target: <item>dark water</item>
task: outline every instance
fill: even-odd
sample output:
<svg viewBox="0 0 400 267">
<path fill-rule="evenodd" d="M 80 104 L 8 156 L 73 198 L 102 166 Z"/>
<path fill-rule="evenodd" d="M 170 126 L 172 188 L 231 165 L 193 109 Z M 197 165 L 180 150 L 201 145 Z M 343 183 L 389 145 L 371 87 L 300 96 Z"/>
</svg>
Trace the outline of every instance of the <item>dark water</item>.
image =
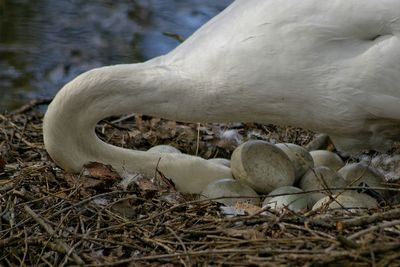
<svg viewBox="0 0 400 267">
<path fill-rule="evenodd" d="M 111 64 L 139 62 L 166 53 L 180 43 L 173 38 L 165 36 L 162 32 L 172 32 L 186 37 L 229 4 L 233 0 L 0 0 L 0 112 L 13 109 L 33 98 L 45 98 L 53 96 L 65 83 L 72 79 L 78 74 L 92 68 Z"/>
</svg>

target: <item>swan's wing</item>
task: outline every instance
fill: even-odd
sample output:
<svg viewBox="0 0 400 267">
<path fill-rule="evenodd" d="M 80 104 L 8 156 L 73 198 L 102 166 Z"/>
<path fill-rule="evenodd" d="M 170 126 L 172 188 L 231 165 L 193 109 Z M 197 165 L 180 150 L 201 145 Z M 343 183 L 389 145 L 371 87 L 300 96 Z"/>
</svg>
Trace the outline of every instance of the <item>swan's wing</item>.
<svg viewBox="0 0 400 267">
<path fill-rule="evenodd" d="M 372 115 L 377 118 L 389 119 L 396 120 L 400 122 L 400 98 L 398 97 L 387 95 L 377 95 L 369 97 L 369 102 L 365 105 L 368 112 Z"/>
</svg>

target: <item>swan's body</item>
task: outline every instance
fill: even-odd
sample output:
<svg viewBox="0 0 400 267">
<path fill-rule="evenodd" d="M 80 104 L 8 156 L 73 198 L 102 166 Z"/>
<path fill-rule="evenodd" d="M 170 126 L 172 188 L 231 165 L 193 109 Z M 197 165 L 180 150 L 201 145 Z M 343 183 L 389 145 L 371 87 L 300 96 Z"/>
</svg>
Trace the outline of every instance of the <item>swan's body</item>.
<svg viewBox="0 0 400 267">
<path fill-rule="evenodd" d="M 161 155 L 159 168 L 167 177 L 171 177 L 181 191 L 198 192 L 210 181 L 231 176 L 228 168 L 186 155 L 172 154 L 159 154 L 122 149 L 104 143 L 97 138 L 94 131 L 95 123 L 108 116 L 136 112 L 180 121 L 203 122 L 255 122 L 297 126 L 329 134 L 340 148 L 350 150 L 363 148 L 384 149 L 390 147 L 392 141 L 400 140 L 400 0 L 394 0 L 302 0 L 238 0 L 205 25 L 181 45 L 167 55 L 139 64 L 109 66 L 84 73 L 68 84 L 60 91 L 48 109 L 44 121 L 44 139 L 46 148 L 52 158 L 62 167 L 69 171 L 79 172 L 85 162 L 96 161 L 111 164 L 118 170 L 137 171 L 152 175 L 158 160 Z"/>
</svg>

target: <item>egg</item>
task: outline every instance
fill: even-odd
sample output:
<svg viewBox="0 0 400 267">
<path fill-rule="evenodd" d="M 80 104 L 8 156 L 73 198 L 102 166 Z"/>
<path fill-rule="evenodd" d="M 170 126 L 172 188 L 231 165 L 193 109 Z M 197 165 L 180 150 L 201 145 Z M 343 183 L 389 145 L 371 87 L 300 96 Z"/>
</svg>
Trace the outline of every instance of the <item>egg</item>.
<svg viewBox="0 0 400 267">
<path fill-rule="evenodd" d="M 364 188 L 358 191 L 364 191 L 368 193 L 368 194 L 377 198 L 388 197 L 388 190 L 382 189 L 383 190 L 373 188 L 386 188 L 385 182 L 382 176 L 380 175 L 370 167 L 363 163 L 351 163 L 353 164 L 348 164 L 340 169 L 338 173 L 342 175 L 347 182 L 349 186 L 360 187 Z"/>
<path fill-rule="evenodd" d="M 292 162 L 294 167 L 295 173 L 295 178 L 297 182 L 309 169 L 310 169 L 314 167 L 314 162 L 312 157 L 310 153 L 304 148 L 298 145 L 290 143 L 281 143 L 275 145 L 282 150 L 289 158 Z"/>
<path fill-rule="evenodd" d="M 316 151 L 311 151 L 310 154 L 312 157 L 314 162 L 314 166 L 316 167 L 321 166 L 325 166 L 331 168 L 331 169 L 336 171 L 341 168 L 345 165 L 342 159 L 336 154 L 332 152 L 325 150 L 314 150 Z"/>
<path fill-rule="evenodd" d="M 277 188 L 284 186 L 293 185 L 295 180 L 295 176 L 293 164 L 285 153 L 276 146 L 264 141 L 249 141 L 242 144 L 235 149 L 231 157 L 231 170 L 233 175 L 236 179 L 244 182 L 254 189 L 257 193 L 266 194 Z"/>
<path fill-rule="evenodd" d="M 333 191 L 337 192 L 337 190 L 328 190 L 331 188 L 342 188 L 341 192 L 347 185 L 347 183 L 341 175 L 327 167 L 323 166 L 320 166 L 308 171 L 302 178 L 300 182 L 300 188 L 306 191 L 321 190 L 321 192 L 316 192 L 310 193 L 310 197 L 314 204 L 316 202 L 328 194 Z M 321 189 L 328 189 L 324 190 Z"/>
<path fill-rule="evenodd" d="M 227 206 L 235 206 L 237 202 L 246 202 L 250 203 L 254 205 L 259 205 L 260 199 L 257 193 L 250 187 L 246 184 L 236 180 L 230 178 L 226 178 L 209 183 L 203 190 L 201 194 L 203 198 L 208 198 L 210 199 L 219 198 L 213 201 L 221 203 Z M 222 198 L 224 197 L 230 197 L 228 198 Z"/>
<path fill-rule="evenodd" d="M 347 191 L 340 194 L 325 197 L 321 199 L 313 206 L 312 210 L 316 210 L 322 208 L 333 210 L 348 209 L 352 210 L 363 209 L 371 209 L 379 207 L 377 201 L 373 198 L 367 195 L 362 193 L 358 193 L 354 191 Z"/>
<path fill-rule="evenodd" d="M 295 212 L 299 212 L 303 210 L 307 210 L 307 209 L 312 207 L 312 204 L 310 200 L 309 195 L 299 188 L 291 186 L 285 186 L 276 189 L 269 193 L 265 199 L 263 203 L 263 208 L 268 207 L 277 210 L 288 209 Z"/>
</svg>

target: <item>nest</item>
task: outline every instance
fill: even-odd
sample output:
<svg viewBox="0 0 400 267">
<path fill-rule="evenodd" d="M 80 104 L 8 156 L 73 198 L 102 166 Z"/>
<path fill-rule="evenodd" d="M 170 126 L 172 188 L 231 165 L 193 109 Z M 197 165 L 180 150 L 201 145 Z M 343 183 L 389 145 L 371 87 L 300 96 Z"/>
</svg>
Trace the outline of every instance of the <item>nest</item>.
<svg viewBox="0 0 400 267">
<path fill-rule="evenodd" d="M 42 140 L 42 114 L 30 109 L 36 106 L 36 102 L 14 113 L 0 116 L 0 266 L 72 266 L 76 265 L 95 266 L 194 266 L 200 265 L 259 266 L 400 266 L 400 206 L 389 205 L 359 214 L 353 213 L 294 213 L 287 210 L 279 213 L 267 210 L 252 212 L 248 209 L 240 216 L 227 216 L 223 213 L 219 204 L 190 195 L 182 195 L 161 181 L 149 179 L 136 174 L 126 174 L 129 183 L 121 183 L 121 177 L 108 166 L 92 163 L 80 174 L 69 174 L 58 168 L 45 152 Z M 253 124 L 207 125 L 185 124 L 136 115 L 108 119 L 98 124 L 97 133 L 103 140 L 119 146 L 144 150 L 156 144 L 171 144 L 184 152 L 208 157 L 228 157 L 241 138 L 258 138 L 272 141 L 293 142 L 303 145 L 311 140 L 315 134 L 295 128 L 283 128 Z"/>
</svg>

